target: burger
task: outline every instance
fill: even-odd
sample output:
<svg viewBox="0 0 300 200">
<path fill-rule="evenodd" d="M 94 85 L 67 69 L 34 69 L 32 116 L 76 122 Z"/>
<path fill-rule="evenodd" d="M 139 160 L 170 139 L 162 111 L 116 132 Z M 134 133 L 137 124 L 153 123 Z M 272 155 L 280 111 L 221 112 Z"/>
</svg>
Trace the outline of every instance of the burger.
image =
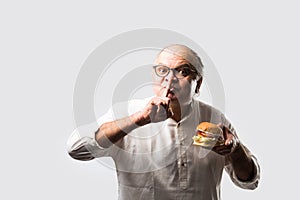
<svg viewBox="0 0 300 200">
<path fill-rule="evenodd" d="M 193 136 L 193 145 L 195 145 L 205 147 L 210 147 L 222 145 L 224 144 L 224 140 L 223 133 L 222 129 L 218 126 L 212 123 L 208 122 L 201 122 L 197 127 L 195 136 Z"/>
</svg>

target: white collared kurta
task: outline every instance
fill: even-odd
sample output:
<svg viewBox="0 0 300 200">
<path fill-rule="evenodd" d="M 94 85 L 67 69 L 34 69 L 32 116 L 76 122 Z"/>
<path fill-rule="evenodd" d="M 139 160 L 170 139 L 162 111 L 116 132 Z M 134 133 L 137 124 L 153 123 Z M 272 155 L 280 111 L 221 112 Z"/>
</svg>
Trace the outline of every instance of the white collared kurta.
<svg viewBox="0 0 300 200">
<path fill-rule="evenodd" d="M 239 180 L 234 173 L 232 165 L 227 157 L 218 154 L 213 151 L 197 146 L 192 145 L 197 125 L 201 122 L 205 121 L 217 124 L 221 123 L 227 126 L 233 133 L 237 137 L 235 129 L 222 113 L 216 109 L 204 103 L 194 99 L 191 103 L 191 111 L 181 121 L 177 122 L 170 118 L 162 122 L 157 123 L 153 123 L 137 128 L 119 141 L 108 148 L 103 148 L 98 145 L 94 138 L 94 132 L 91 132 L 89 136 L 82 137 L 82 134 L 78 133 L 70 137 L 70 141 L 69 154 L 74 158 L 80 160 L 89 160 L 100 157 L 111 156 L 115 163 L 119 186 L 119 200 L 174 200 L 178 199 L 193 200 L 220 200 L 220 185 L 223 169 L 228 173 L 234 183 L 239 187 L 246 189 L 256 189 L 260 176 L 259 166 L 256 159 L 246 147 L 246 149 L 252 157 L 256 169 L 256 173 L 252 180 L 245 182 Z M 106 114 L 98 120 L 98 125 L 132 114 L 142 109 L 150 99 L 143 100 L 131 100 L 130 102 L 117 104 Z"/>
</svg>

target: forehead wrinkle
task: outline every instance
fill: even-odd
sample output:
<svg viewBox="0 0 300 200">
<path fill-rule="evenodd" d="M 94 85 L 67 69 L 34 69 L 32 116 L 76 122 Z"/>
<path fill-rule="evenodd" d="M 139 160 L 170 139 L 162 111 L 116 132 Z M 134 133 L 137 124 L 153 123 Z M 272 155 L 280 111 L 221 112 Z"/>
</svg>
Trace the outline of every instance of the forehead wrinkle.
<svg viewBox="0 0 300 200">
<path fill-rule="evenodd" d="M 161 64 L 166 65 L 169 67 L 174 67 L 179 66 L 183 64 L 190 63 L 187 60 L 180 56 L 165 52 L 163 52 L 157 57 L 156 62 L 157 63 Z"/>
</svg>

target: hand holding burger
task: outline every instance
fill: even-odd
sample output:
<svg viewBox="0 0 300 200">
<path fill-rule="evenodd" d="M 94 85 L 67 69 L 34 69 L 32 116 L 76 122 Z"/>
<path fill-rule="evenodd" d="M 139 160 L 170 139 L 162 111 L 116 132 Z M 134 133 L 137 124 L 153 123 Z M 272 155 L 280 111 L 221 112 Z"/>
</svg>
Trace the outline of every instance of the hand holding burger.
<svg viewBox="0 0 300 200">
<path fill-rule="evenodd" d="M 212 123 L 206 122 L 201 122 L 197 127 L 197 135 L 193 137 L 194 142 L 192 143 L 195 145 L 201 146 L 204 147 L 212 147 L 225 144 L 224 143 L 224 140 L 223 133 L 222 129 L 218 126 Z"/>
<path fill-rule="evenodd" d="M 239 141 L 237 137 L 232 133 L 230 131 L 227 127 L 223 126 L 219 126 L 215 124 L 208 122 L 201 122 L 197 127 L 197 135 L 193 136 L 193 145 L 201 146 L 207 148 L 212 148 L 212 150 L 219 154 L 224 155 L 230 154 L 232 152 L 239 146 Z"/>
</svg>

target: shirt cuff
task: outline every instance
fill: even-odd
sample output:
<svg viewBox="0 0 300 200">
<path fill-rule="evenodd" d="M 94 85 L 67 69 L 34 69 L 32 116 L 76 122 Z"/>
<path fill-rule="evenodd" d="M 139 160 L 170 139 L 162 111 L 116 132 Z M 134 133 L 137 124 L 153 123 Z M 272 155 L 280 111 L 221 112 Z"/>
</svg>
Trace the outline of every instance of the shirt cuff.
<svg viewBox="0 0 300 200">
<path fill-rule="evenodd" d="M 254 166 L 254 171 L 255 169 L 254 176 L 251 180 L 245 181 L 239 179 L 236 175 L 234 171 L 232 171 L 232 181 L 238 186 L 244 189 L 248 189 L 252 190 L 257 188 L 260 177 L 260 168 L 256 158 L 253 155 L 251 158 L 253 162 Z"/>
</svg>

